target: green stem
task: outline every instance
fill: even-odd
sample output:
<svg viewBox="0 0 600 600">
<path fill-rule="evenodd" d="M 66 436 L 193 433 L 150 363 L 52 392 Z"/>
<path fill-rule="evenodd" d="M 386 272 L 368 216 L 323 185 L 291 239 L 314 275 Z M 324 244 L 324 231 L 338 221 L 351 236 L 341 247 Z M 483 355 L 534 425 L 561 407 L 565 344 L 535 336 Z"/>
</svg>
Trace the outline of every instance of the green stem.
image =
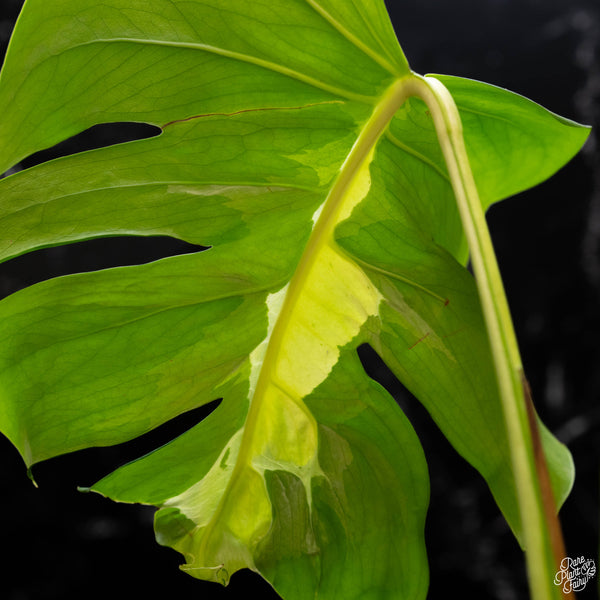
<svg viewBox="0 0 600 600">
<path fill-rule="evenodd" d="M 430 111 L 445 159 L 468 244 L 484 317 L 490 342 L 507 433 L 518 500 L 531 596 L 535 600 L 544 600 L 563 597 L 560 588 L 552 584 L 558 561 L 564 551 L 543 453 L 537 432 L 536 419 L 529 396 L 515 334 L 501 278 L 484 213 L 473 177 L 463 138 L 461 120 L 452 96 L 439 80 L 415 76 L 406 81 L 411 94 L 423 100 Z"/>
</svg>

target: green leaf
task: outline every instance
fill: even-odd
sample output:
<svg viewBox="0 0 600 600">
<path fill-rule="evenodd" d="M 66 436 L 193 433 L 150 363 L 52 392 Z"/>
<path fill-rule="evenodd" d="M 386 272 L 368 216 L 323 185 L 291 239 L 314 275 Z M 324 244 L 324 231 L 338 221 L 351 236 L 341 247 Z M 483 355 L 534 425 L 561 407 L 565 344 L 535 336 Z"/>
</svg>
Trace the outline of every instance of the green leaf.
<svg viewBox="0 0 600 600">
<path fill-rule="evenodd" d="M 394 400 L 365 374 L 355 348 L 369 342 L 428 410 L 453 446 L 482 474 L 517 537 L 522 535 L 518 498 L 489 339 L 474 280 L 466 268 L 467 246 L 449 175 L 429 109 L 410 91 L 417 80 L 396 41 L 383 2 L 272 0 L 268 3 L 231 0 L 197 1 L 29 0 L 20 18 L 0 80 L 0 170 L 97 123 L 135 120 L 160 126 L 157 137 L 64 157 L 0 180 L 0 261 L 49 246 L 115 235 L 168 236 L 211 249 L 145 264 L 51 279 L 18 292 L 0 302 L 0 427 L 29 465 L 62 453 L 131 439 L 188 410 L 222 398 L 212 415 L 171 443 L 110 474 L 91 488 L 118 501 L 156 504 L 156 539 L 185 555 L 184 570 L 196 577 L 226 583 L 235 571 L 247 567 L 258 571 L 286 598 L 423 598 L 428 585 L 423 530 L 428 498 L 428 471 L 417 436 Z M 483 207 L 538 183 L 573 157 L 589 131 L 513 93 L 478 82 L 436 75 L 453 94 L 463 124 L 465 144 Z M 569 452 L 544 430 L 543 439 L 556 499 L 560 505 L 572 485 L 573 471 Z"/>
</svg>

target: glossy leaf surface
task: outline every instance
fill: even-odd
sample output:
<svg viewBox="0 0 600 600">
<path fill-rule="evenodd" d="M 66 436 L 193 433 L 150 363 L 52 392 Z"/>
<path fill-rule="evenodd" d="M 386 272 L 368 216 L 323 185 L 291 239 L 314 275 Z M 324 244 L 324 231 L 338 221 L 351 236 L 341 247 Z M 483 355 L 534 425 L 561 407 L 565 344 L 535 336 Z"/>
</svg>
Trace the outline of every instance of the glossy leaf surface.
<svg viewBox="0 0 600 600">
<path fill-rule="evenodd" d="M 30 464 L 67 452 L 129 440 L 186 411 L 222 397 L 222 403 L 209 417 L 171 443 L 107 476 L 92 488 L 119 501 L 157 504 L 156 539 L 182 552 L 190 575 L 224 583 L 239 568 L 257 569 L 286 598 L 421 598 L 426 594 L 427 576 L 423 529 L 428 499 L 428 469 L 417 437 L 395 401 L 365 374 L 355 348 L 368 342 L 427 409 L 454 447 L 482 474 L 516 535 L 521 529 L 492 361 L 475 285 L 466 267 L 467 249 L 446 168 L 429 114 L 422 102 L 411 97 L 385 121 L 392 88 L 412 76 L 381 2 L 275 0 L 270 2 L 212 1 L 28 1 L 19 22 L 0 80 L 0 162 L 3 171 L 30 154 L 101 122 L 140 121 L 162 127 L 157 137 L 64 157 L 0 180 L 0 257 L 3 261 L 39 248 L 112 235 L 169 236 L 211 249 L 145 264 L 56 278 L 17 292 L 0 303 L 0 427 Z M 478 82 L 439 76 L 458 104 L 470 161 L 484 206 L 539 183 L 569 160 L 585 140 L 588 131 L 515 94 Z M 544 436 L 556 495 L 562 501 L 573 483 L 570 455 L 549 433 Z"/>
</svg>

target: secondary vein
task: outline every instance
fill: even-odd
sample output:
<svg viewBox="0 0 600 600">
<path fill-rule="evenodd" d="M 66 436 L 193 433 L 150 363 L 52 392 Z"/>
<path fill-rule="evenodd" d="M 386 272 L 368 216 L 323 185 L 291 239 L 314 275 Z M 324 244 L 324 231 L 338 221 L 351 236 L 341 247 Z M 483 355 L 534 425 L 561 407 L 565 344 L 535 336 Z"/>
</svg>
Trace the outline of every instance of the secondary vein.
<svg viewBox="0 0 600 600">
<path fill-rule="evenodd" d="M 247 54 L 233 51 L 206 44 L 190 42 L 176 42 L 172 41 L 138 38 L 117 38 L 102 38 L 86 42 L 70 47 L 69 50 L 79 47 L 97 44 L 124 43 L 139 44 L 194 49 L 248 63 L 267 69 L 306 83 L 316 88 L 346 99 L 368 104 L 373 104 L 376 99 L 375 97 L 358 94 L 345 89 L 334 86 L 291 68 Z"/>
</svg>

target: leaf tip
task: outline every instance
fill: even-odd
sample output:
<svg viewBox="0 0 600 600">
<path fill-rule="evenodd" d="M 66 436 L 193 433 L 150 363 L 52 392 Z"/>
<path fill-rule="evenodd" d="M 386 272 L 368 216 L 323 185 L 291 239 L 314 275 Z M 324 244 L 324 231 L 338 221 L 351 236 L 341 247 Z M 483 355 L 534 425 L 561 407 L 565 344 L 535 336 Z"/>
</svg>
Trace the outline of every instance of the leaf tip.
<svg viewBox="0 0 600 600">
<path fill-rule="evenodd" d="M 39 488 L 39 487 L 33 475 L 32 468 L 30 465 L 27 469 L 27 476 L 30 480 L 34 486 L 35 488 Z"/>
</svg>

